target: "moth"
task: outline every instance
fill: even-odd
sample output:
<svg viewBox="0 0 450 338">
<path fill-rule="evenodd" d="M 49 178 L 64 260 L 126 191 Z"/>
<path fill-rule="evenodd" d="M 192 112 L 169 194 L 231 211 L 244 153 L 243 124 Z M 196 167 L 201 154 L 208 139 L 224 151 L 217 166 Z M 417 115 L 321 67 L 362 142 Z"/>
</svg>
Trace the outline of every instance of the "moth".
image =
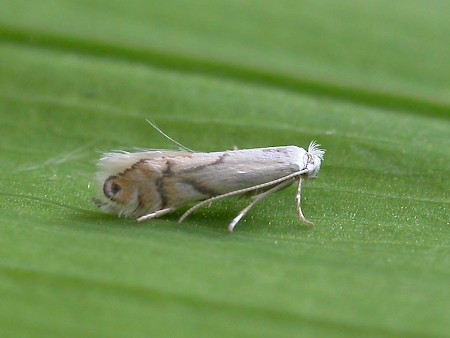
<svg viewBox="0 0 450 338">
<path fill-rule="evenodd" d="M 139 221 L 149 220 L 175 211 L 193 202 L 198 202 L 185 212 L 178 221 L 181 222 L 198 209 L 213 202 L 237 195 L 251 196 L 251 203 L 238 214 L 227 227 L 230 233 L 242 218 L 251 210 L 253 206 L 267 197 L 297 182 L 296 207 L 300 221 L 309 225 L 314 225 L 305 218 L 301 209 L 301 190 L 304 179 L 315 178 L 319 172 L 325 151 L 312 140 L 307 150 L 296 146 L 288 146 L 224 151 L 220 152 L 196 152 L 185 150 L 175 151 L 157 150 L 137 152 L 116 152 L 104 154 L 98 164 L 97 178 L 99 189 L 95 202 L 102 211 L 135 218 Z"/>
</svg>

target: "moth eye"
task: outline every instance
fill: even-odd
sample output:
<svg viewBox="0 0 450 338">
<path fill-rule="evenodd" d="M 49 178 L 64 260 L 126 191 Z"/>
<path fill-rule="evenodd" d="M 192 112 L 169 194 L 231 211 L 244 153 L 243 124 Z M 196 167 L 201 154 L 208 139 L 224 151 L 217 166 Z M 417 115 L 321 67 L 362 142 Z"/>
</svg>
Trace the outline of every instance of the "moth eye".
<svg viewBox="0 0 450 338">
<path fill-rule="evenodd" d="M 114 195 L 118 193 L 121 189 L 121 188 L 118 184 L 113 182 L 111 186 L 111 190 Z"/>
<path fill-rule="evenodd" d="M 115 178 L 116 180 L 117 176 L 111 176 L 106 180 L 104 184 L 103 189 L 104 194 L 107 198 L 114 199 L 115 195 L 121 191 L 121 186 L 115 182 Z"/>
</svg>

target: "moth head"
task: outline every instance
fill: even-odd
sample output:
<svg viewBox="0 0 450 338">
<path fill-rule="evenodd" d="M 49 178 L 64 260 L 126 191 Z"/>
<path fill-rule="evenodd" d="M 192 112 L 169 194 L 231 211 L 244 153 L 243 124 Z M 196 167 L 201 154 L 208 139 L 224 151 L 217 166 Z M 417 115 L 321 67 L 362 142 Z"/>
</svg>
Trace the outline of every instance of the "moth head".
<svg viewBox="0 0 450 338">
<path fill-rule="evenodd" d="M 318 148 L 321 146 L 314 141 L 312 141 L 309 146 L 307 151 L 305 155 L 305 161 L 304 159 L 305 166 L 308 171 L 307 176 L 311 178 L 316 176 L 320 169 L 324 154 L 325 154 L 325 150 Z"/>
<path fill-rule="evenodd" d="M 127 184 L 128 178 L 121 175 L 113 175 L 106 179 L 103 185 L 103 192 L 105 197 L 114 202 L 121 204 L 128 204 L 133 203 L 136 198 L 136 192 L 133 185 Z"/>
<path fill-rule="evenodd" d="M 112 175 L 105 180 L 102 188 L 102 195 L 104 195 L 94 199 L 94 201 L 104 212 L 111 213 L 116 213 L 120 215 L 129 216 L 133 215 L 136 211 L 138 206 L 138 193 L 134 187 L 134 184 L 129 184 L 126 177 L 120 174 L 118 175 Z"/>
</svg>

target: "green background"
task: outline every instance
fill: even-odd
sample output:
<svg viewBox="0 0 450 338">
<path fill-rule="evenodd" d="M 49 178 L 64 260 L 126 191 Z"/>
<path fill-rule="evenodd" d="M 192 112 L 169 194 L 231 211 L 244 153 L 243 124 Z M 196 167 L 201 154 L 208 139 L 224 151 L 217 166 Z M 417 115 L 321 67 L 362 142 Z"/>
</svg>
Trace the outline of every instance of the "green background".
<svg viewBox="0 0 450 338">
<path fill-rule="evenodd" d="M 0 336 L 5 337 L 231 337 L 272 337 L 301 336 L 332 337 L 445 337 L 450 331 L 449 168 L 450 158 L 450 3 L 446 1 L 174 1 L 5 1 L 0 2 Z M 197 211 L 181 225 L 176 222 L 182 211 L 144 224 L 100 213 L 90 200 L 95 194 L 95 162 L 105 150 L 143 148 L 176 148 L 144 121 L 149 118 L 175 139 L 198 152 L 287 145 L 306 147 L 313 138 L 328 150 L 318 179 L 305 184 L 303 211 L 317 226 L 311 230 L 299 223 L 295 213 L 295 188 L 284 190 L 255 207 L 230 236 L 225 229 L 229 221 L 249 202 L 242 199 L 229 199 Z"/>
</svg>

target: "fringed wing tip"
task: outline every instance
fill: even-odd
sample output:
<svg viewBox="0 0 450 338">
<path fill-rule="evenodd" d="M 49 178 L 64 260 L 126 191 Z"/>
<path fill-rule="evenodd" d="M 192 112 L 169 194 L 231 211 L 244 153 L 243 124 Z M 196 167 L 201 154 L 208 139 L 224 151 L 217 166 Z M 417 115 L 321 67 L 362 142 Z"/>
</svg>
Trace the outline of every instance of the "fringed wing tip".
<svg viewBox="0 0 450 338">
<path fill-rule="evenodd" d="M 310 142 L 308 149 L 308 154 L 309 152 L 312 156 L 316 156 L 323 160 L 323 157 L 326 151 L 325 149 L 320 149 L 320 144 L 319 144 L 314 140 Z"/>
</svg>

